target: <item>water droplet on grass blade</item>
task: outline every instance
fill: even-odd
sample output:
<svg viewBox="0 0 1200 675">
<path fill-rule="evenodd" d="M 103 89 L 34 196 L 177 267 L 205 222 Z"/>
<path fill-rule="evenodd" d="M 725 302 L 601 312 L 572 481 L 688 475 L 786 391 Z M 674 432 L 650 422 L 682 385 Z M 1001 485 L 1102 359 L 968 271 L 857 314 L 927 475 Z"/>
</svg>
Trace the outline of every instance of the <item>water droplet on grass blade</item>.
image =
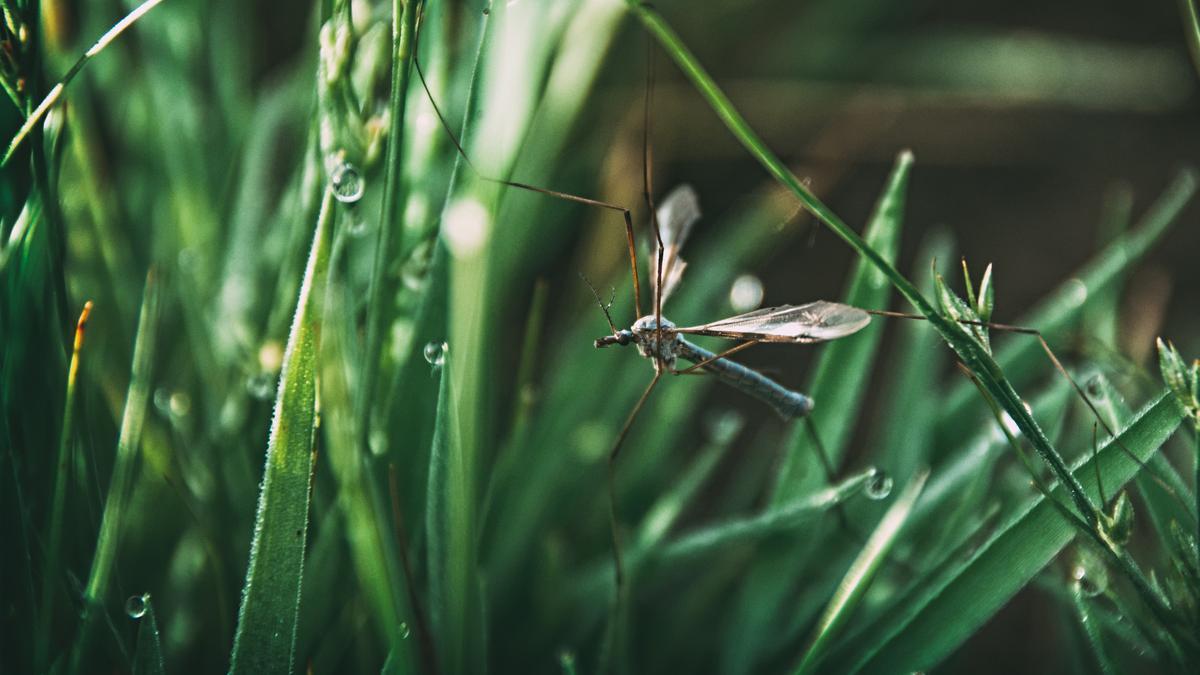
<svg viewBox="0 0 1200 675">
<path fill-rule="evenodd" d="M 276 386 L 276 379 L 274 375 L 266 372 L 262 372 L 249 377 L 246 382 L 246 388 L 248 393 L 253 397 L 260 400 L 267 400 L 272 397 L 275 392 Z"/>
<path fill-rule="evenodd" d="M 1094 597 L 1103 593 L 1107 585 L 1107 580 L 1106 575 L 1100 575 L 1100 578 L 1096 578 L 1088 572 L 1087 568 L 1082 565 L 1076 565 L 1072 571 L 1072 578 L 1074 582 L 1085 596 Z"/>
<path fill-rule="evenodd" d="M 864 490 L 865 495 L 870 499 L 878 501 L 887 498 L 891 493 L 893 488 L 894 482 L 893 478 L 887 473 L 877 469 L 868 480 Z"/>
<path fill-rule="evenodd" d="M 445 353 L 449 346 L 444 342 L 433 341 L 426 344 L 423 351 L 424 359 L 435 369 L 440 367 L 444 364 L 445 358 Z"/>
<path fill-rule="evenodd" d="M 357 167 L 351 163 L 343 161 L 335 167 L 331 173 L 330 180 L 334 196 L 340 202 L 350 204 L 358 202 L 362 197 L 365 190 L 365 183 Z"/>
<path fill-rule="evenodd" d="M 126 601 L 125 610 L 128 616 L 134 619 L 140 619 L 146 614 L 149 604 L 150 594 L 143 594 L 130 596 Z"/>
<path fill-rule="evenodd" d="M 401 622 L 399 629 L 401 639 L 409 639 L 411 632 L 409 627 L 406 622 Z"/>
<path fill-rule="evenodd" d="M 170 404 L 171 392 L 164 388 L 160 388 L 155 391 L 153 397 L 154 406 L 162 415 L 170 415 Z"/>
</svg>

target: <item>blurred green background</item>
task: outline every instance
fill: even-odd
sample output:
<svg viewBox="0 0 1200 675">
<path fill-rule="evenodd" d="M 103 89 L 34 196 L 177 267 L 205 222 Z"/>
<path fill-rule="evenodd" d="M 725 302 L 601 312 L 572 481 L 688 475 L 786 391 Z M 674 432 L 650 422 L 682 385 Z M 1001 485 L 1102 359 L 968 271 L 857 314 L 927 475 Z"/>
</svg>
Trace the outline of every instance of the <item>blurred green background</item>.
<svg viewBox="0 0 1200 675">
<path fill-rule="evenodd" d="M 652 369 L 630 350 L 593 350 L 607 328 L 580 274 L 615 292 L 614 318 L 625 327 L 633 318 L 620 214 L 490 185 L 460 161 L 415 75 L 409 83 L 393 218 L 381 223 L 388 161 L 391 3 L 166 0 L 92 61 L 0 175 L 3 257 L 4 540 L 2 670 L 25 673 L 47 664 L 91 672 L 127 672 L 148 657 L 125 598 L 152 595 L 167 672 L 217 672 L 229 665 L 278 377 L 325 183 L 344 160 L 364 182 L 361 201 L 333 204 L 329 287 L 320 287 L 320 418 L 294 667 L 328 672 L 474 672 L 595 671 L 600 663 L 637 672 L 781 672 L 796 664 L 829 597 L 863 542 L 840 528 L 828 503 L 746 534 L 704 529 L 791 505 L 823 488 L 805 436 L 750 398 L 701 378 L 667 378 L 624 446 L 617 499 L 627 553 L 637 568 L 625 617 L 613 620 L 604 455 Z M 1200 150 L 1200 99 L 1179 5 L 1168 0 L 977 3 L 843 0 L 688 3 L 655 3 L 770 146 L 846 221 L 862 232 L 902 148 L 914 151 L 903 222 L 881 225 L 874 243 L 895 249 L 896 266 L 927 289 L 931 258 L 959 289 L 958 257 L 977 275 L 994 264 L 997 322 L 1018 323 L 1055 288 L 1074 300 L 1051 313 L 1052 343 L 1094 394 L 1136 410 L 1159 392 L 1154 337 L 1169 336 L 1187 357 L 1200 351 L 1197 206 L 1186 206 L 1144 256 L 1134 251 L 1102 289 L 1072 278 L 1142 215 Z M 657 198 L 684 181 L 697 188 L 705 214 L 686 253 L 691 266 L 668 315 L 690 325 L 731 315 L 730 285 L 742 274 L 762 280 L 764 305 L 843 299 L 850 280 L 867 277 L 853 254 L 768 178 L 618 0 L 515 0 L 494 6 L 428 1 L 420 23 L 418 57 L 443 114 L 481 173 L 627 205 L 642 230 L 642 134 L 647 61 L 652 69 L 652 177 Z M 831 672 L 889 667 L 854 654 L 919 590 L 930 588 L 1036 498 L 1027 474 L 931 329 L 889 320 L 843 352 L 768 344 L 738 359 L 817 397 L 817 419 L 846 478 L 876 466 L 902 486 L 925 464 L 944 497 L 916 506 L 913 523 L 824 665 Z M 978 621 L 902 664 L 948 672 L 1093 672 L 1099 668 L 1068 595 L 1075 545 L 1034 578 L 1009 579 L 1018 595 L 980 604 Z M 9 32 L 4 77 L 23 80 L 32 104 L 135 2 L 7 2 L 30 26 L 25 43 Z M 1091 420 L 1027 337 L 992 336 L 996 343 L 1025 342 L 1011 378 L 1072 460 L 1092 450 Z M 107 592 L 87 600 L 127 402 L 146 397 Z M 1171 671 L 1154 641 L 1121 624 L 1127 606 L 1106 595 L 1096 602 L 1114 663 L 1142 672 Z M 63 430 L 71 330 L 85 300 L 93 300 L 72 423 Z M 1170 565 L 1150 498 L 1138 493 L 1136 554 L 1149 567 Z M 148 382 L 129 375 L 143 297 L 158 303 Z M 847 487 L 841 505 L 859 533 L 870 533 L 888 505 Z M 703 551 L 654 556 L 691 532 L 717 533 Z M 48 554 L 56 495 L 64 494 L 60 565 Z M 1163 454 L 1186 477 L 1194 460 L 1178 438 Z M 5 102 L 0 127 L 11 138 L 22 117 Z M 884 289 L 868 295 L 881 307 L 910 311 Z M 465 218 L 468 235 L 445 233 L 455 215 Z M 469 229 L 482 221 L 483 247 L 474 250 Z"/>
</svg>

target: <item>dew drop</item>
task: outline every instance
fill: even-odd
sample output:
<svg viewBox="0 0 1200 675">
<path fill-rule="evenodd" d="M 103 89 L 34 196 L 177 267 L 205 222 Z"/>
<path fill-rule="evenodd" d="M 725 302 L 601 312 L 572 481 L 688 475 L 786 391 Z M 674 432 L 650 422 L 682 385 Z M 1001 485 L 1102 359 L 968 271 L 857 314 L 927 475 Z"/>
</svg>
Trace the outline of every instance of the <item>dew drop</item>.
<svg viewBox="0 0 1200 675">
<path fill-rule="evenodd" d="M 146 614 L 149 605 L 150 595 L 148 594 L 133 595 L 128 598 L 125 605 L 125 611 L 130 618 L 136 619 L 140 619 Z"/>
<path fill-rule="evenodd" d="M 486 16 L 490 14 L 490 8 L 486 7 L 482 10 L 483 15 Z"/>
<path fill-rule="evenodd" d="M 761 280 L 753 275 L 746 274 L 738 277 L 732 284 L 730 291 L 729 301 L 734 310 L 738 312 L 745 312 L 758 308 L 763 299 L 764 289 Z"/>
<path fill-rule="evenodd" d="M 893 488 L 894 482 L 892 477 L 884 471 L 876 470 L 868 480 L 864 491 L 866 496 L 870 499 L 878 501 L 887 498 L 891 493 Z"/>
<path fill-rule="evenodd" d="M 444 342 L 433 341 L 426 344 L 423 351 L 424 358 L 432 367 L 437 368 L 441 367 L 444 363 L 445 359 L 445 353 L 449 346 Z"/>
<path fill-rule="evenodd" d="M 399 625 L 400 637 L 402 639 L 409 639 L 411 632 L 409 627 L 406 622 L 401 622 L 400 627 Z"/>
<path fill-rule="evenodd" d="M 153 402 L 155 407 L 162 415 L 169 415 L 171 410 L 170 400 L 172 395 L 170 391 L 164 388 L 160 388 L 154 391 Z"/>
<path fill-rule="evenodd" d="M 362 197 L 365 190 L 365 184 L 359 170 L 352 163 L 343 161 L 334 168 L 330 178 L 334 196 L 340 202 L 350 204 L 358 202 Z"/>
<path fill-rule="evenodd" d="M 260 400 L 268 400 L 275 393 L 276 383 L 276 379 L 273 374 L 266 372 L 260 372 L 248 378 L 246 382 L 246 388 L 248 393 L 253 397 Z"/>
<path fill-rule="evenodd" d="M 1103 593 L 1107 584 L 1107 579 L 1102 578 L 1098 579 L 1094 578 L 1083 565 L 1076 565 L 1072 571 L 1072 579 L 1086 597 L 1094 597 Z"/>
</svg>

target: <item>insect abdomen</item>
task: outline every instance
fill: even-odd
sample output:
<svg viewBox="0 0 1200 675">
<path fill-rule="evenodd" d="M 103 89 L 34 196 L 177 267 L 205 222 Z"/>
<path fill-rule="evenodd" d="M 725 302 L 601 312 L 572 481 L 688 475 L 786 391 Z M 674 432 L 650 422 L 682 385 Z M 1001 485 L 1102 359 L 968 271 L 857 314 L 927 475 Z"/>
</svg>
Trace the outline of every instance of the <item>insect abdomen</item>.
<svg viewBox="0 0 1200 675">
<path fill-rule="evenodd" d="M 800 393 L 788 389 L 759 373 L 733 361 L 726 359 L 718 359 L 706 364 L 703 369 L 713 373 L 724 382 L 770 405 L 786 420 L 807 416 L 813 408 L 812 399 Z M 678 356 L 693 363 L 700 363 L 716 355 L 682 339 Z"/>
</svg>

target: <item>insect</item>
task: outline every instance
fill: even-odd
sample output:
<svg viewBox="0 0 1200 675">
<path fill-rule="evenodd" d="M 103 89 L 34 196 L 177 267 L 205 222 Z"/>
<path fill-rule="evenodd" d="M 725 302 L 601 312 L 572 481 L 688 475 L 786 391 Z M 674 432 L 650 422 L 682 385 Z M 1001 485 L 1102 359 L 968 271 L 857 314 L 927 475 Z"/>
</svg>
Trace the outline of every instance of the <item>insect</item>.
<svg viewBox="0 0 1200 675">
<path fill-rule="evenodd" d="M 620 539 L 615 516 L 615 481 L 616 465 L 623 442 L 642 408 L 664 373 L 680 375 L 707 371 L 723 382 L 770 405 L 784 420 L 805 418 L 812 412 L 815 401 L 802 393 L 789 389 L 756 371 L 729 359 L 731 355 L 752 345 L 765 342 L 802 344 L 823 342 L 851 335 L 868 325 L 871 317 L 866 311 L 845 304 L 823 301 L 764 308 L 702 325 L 679 327 L 662 315 L 662 306 L 679 286 L 686 264 L 680 253 L 700 215 L 699 201 L 695 191 L 688 185 L 683 185 L 670 192 L 651 221 L 656 233 L 657 252 L 655 273 L 651 276 L 654 313 L 641 316 L 628 329 L 618 329 L 604 303 L 591 288 L 612 332 L 595 340 L 595 348 L 632 345 L 653 364 L 655 374 L 627 418 L 609 454 L 610 506 L 614 512 L 611 520 L 616 572 L 619 582 L 623 574 L 620 552 Z M 719 353 L 711 352 L 687 340 L 686 335 L 712 336 L 736 340 L 738 344 Z M 821 462 L 832 480 L 832 468 L 822 452 Z M 680 360 L 689 362 L 691 366 L 681 369 L 676 366 Z"/>
</svg>

